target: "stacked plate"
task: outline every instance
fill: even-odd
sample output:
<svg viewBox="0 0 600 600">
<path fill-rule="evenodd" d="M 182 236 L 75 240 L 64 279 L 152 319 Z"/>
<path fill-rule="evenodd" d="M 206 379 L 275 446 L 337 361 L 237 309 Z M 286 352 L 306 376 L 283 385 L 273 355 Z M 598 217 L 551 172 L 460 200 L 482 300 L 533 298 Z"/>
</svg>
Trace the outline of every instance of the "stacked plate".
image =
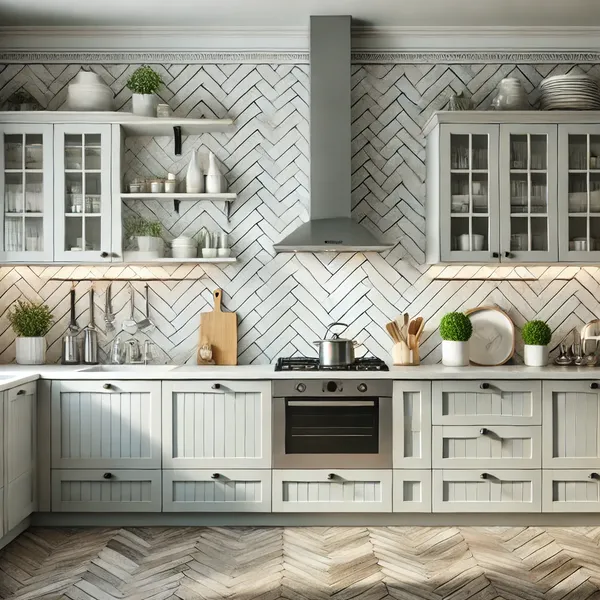
<svg viewBox="0 0 600 600">
<path fill-rule="evenodd" d="M 574 74 L 560 75 L 549 77 L 541 82 L 541 110 L 600 110 L 600 92 L 596 80 L 584 73 L 576 73 Z"/>
</svg>

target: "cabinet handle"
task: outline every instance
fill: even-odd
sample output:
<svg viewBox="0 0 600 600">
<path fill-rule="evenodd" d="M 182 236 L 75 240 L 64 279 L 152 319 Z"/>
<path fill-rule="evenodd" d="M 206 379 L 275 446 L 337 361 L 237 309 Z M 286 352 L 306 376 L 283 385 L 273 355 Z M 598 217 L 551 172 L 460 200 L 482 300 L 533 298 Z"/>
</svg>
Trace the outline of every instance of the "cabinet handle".
<svg viewBox="0 0 600 600">
<path fill-rule="evenodd" d="M 513 257 L 512 253 L 508 252 L 504 252 L 504 257 L 507 258 L 511 258 Z"/>
<path fill-rule="evenodd" d="M 590 388 L 593 389 L 597 389 L 599 388 L 599 384 L 597 382 L 593 382 L 590 384 Z"/>
<path fill-rule="evenodd" d="M 484 472 L 480 474 L 480 479 L 481 479 L 485 480 L 489 478 L 489 474 Z"/>
<path fill-rule="evenodd" d="M 481 434 L 479 435 L 487 435 L 489 432 L 490 431 L 486 428 L 481 428 L 479 433 Z"/>
<path fill-rule="evenodd" d="M 219 389 L 221 388 L 221 384 L 217 383 L 216 383 L 211 386 L 212 389 Z"/>
<path fill-rule="evenodd" d="M 590 479 L 600 479 L 600 477 L 597 472 L 593 472 L 588 475 L 589 480 Z"/>
<path fill-rule="evenodd" d="M 328 481 L 329 480 L 331 480 L 335 479 L 335 474 L 333 473 L 329 473 L 327 476 Z"/>
<path fill-rule="evenodd" d="M 218 473 L 214 473 L 211 475 L 211 479 L 215 480 L 220 478 L 220 474 Z"/>
<path fill-rule="evenodd" d="M 105 383 L 104 385 L 103 383 L 103 388 L 108 390 L 112 388 L 112 385 L 109 383 Z"/>
<path fill-rule="evenodd" d="M 17 392 L 17 395 L 25 395 L 26 393 L 26 391 L 22 389 Z"/>
<path fill-rule="evenodd" d="M 499 253 L 497 252 L 492 252 L 492 257 L 495 258 L 499 258 Z"/>
<path fill-rule="evenodd" d="M 490 384 L 486 382 L 484 382 L 480 384 L 480 389 L 485 390 L 490 388 Z"/>
<path fill-rule="evenodd" d="M 104 251 L 100 253 L 100 257 L 103 258 L 108 258 L 109 254 L 108 252 L 104 252 Z"/>
<path fill-rule="evenodd" d="M 107 472 L 103 474 L 103 478 L 106 479 L 111 479 L 112 477 L 112 473 L 108 472 Z"/>
</svg>

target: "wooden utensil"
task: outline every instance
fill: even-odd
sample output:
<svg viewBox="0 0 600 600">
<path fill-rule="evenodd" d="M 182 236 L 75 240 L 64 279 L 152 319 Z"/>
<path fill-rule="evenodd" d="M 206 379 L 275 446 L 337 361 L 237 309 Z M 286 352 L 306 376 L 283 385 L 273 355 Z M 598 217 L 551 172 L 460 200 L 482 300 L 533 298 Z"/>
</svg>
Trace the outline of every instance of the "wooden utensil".
<svg viewBox="0 0 600 600">
<path fill-rule="evenodd" d="M 393 325 L 397 338 L 401 341 L 405 343 L 407 343 L 407 341 L 406 337 L 403 332 L 402 328 L 400 327 L 396 321 L 395 322 L 394 320 Z"/>
<path fill-rule="evenodd" d="M 213 356 L 216 365 L 237 365 L 237 315 L 233 312 L 222 312 L 221 307 L 222 290 L 218 289 L 213 292 L 214 304 L 214 310 L 209 312 L 201 312 L 199 347 L 204 341 L 212 346 Z M 201 364 L 198 351 L 197 360 L 198 364 Z"/>
<path fill-rule="evenodd" d="M 409 315 L 406 311 L 403 315 L 403 327 L 402 331 L 404 335 L 405 338 L 408 339 Z"/>
<path fill-rule="evenodd" d="M 395 322 L 390 322 L 386 324 L 386 329 L 388 333 L 392 339 L 395 343 L 399 343 L 401 341 L 400 339 L 397 335 L 395 324 Z"/>
<path fill-rule="evenodd" d="M 412 353 L 412 364 L 418 365 L 420 361 L 418 350 L 418 345 L 416 337 L 417 331 L 418 333 L 419 324 L 416 319 L 411 321 L 408 326 L 408 345 Z"/>
</svg>

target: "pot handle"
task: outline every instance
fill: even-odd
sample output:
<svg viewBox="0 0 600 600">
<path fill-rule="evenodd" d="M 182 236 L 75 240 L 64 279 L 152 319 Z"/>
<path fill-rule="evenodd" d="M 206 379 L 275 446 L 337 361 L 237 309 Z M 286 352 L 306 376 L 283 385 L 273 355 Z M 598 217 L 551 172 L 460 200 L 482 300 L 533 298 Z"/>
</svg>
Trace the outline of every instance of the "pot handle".
<svg viewBox="0 0 600 600">
<path fill-rule="evenodd" d="M 324 339 L 327 339 L 327 335 L 333 326 L 342 326 L 347 329 L 349 325 L 339 322 L 335 322 L 328 325 L 326 331 Z M 334 338 L 340 337 L 339 336 L 339 334 L 333 334 Z"/>
</svg>

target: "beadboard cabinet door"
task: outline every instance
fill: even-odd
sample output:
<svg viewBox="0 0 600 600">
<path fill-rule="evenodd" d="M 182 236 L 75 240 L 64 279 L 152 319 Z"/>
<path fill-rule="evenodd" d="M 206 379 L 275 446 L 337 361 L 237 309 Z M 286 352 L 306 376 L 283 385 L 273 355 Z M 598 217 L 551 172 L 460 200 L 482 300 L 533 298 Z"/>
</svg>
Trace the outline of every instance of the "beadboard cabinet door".
<svg viewBox="0 0 600 600">
<path fill-rule="evenodd" d="M 543 470 L 543 512 L 570 512 L 575 513 L 590 512 L 599 513 L 600 511 L 600 468 L 596 471 L 576 470 Z"/>
<path fill-rule="evenodd" d="M 456 513 L 484 513 L 541 512 L 541 470 L 491 470 L 485 471 L 473 470 L 437 470 L 433 470 L 433 512 Z"/>
<path fill-rule="evenodd" d="M 201 469 L 205 468 L 240 469 L 259 469 L 271 467 L 271 381 L 164 381 L 163 386 L 163 469 Z"/>
<path fill-rule="evenodd" d="M 548 469 L 586 469 L 595 470 L 600 468 L 600 384 L 596 381 L 544 381 L 543 428 L 543 468 Z"/>
<path fill-rule="evenodd" d="M 393 512 L 408 512 L 431 513 L 431 506 L 432 472 L 430 469 L 401 469 L 393 471 Z"/>
<path fill-rule="evenodd" d="M 52 388 L 52 466 L 56 469 L 85 469 L 120 468 L 154 469 L 161 467 L 161 387 L 159 381 L 128 381 L 122 380 L 110 381 L 95 380 L 91 381 L 54 381 Z"/>
<path fill-rule="evenodd" d="M 271 470 L 263 470 L 223 470 L 216 472 L 209 470 L 163 470 L 163 512 L 271 512 Z"/>
<path fill-rule="evenodd" d="M 496 380 L 474 381 L 454 380 L 456 381 L 433 381 L 432 386 L 432 420 L 434 425 L 542 425 L 541 396 L 541 381 L 514 381 Z"/>
<path fill-rule="evenodd" d="M 415 381 L 393 381 L 393 465 L 395 469 L 425 469 L 431 467 L 431 383 Z"/>
</svg>

